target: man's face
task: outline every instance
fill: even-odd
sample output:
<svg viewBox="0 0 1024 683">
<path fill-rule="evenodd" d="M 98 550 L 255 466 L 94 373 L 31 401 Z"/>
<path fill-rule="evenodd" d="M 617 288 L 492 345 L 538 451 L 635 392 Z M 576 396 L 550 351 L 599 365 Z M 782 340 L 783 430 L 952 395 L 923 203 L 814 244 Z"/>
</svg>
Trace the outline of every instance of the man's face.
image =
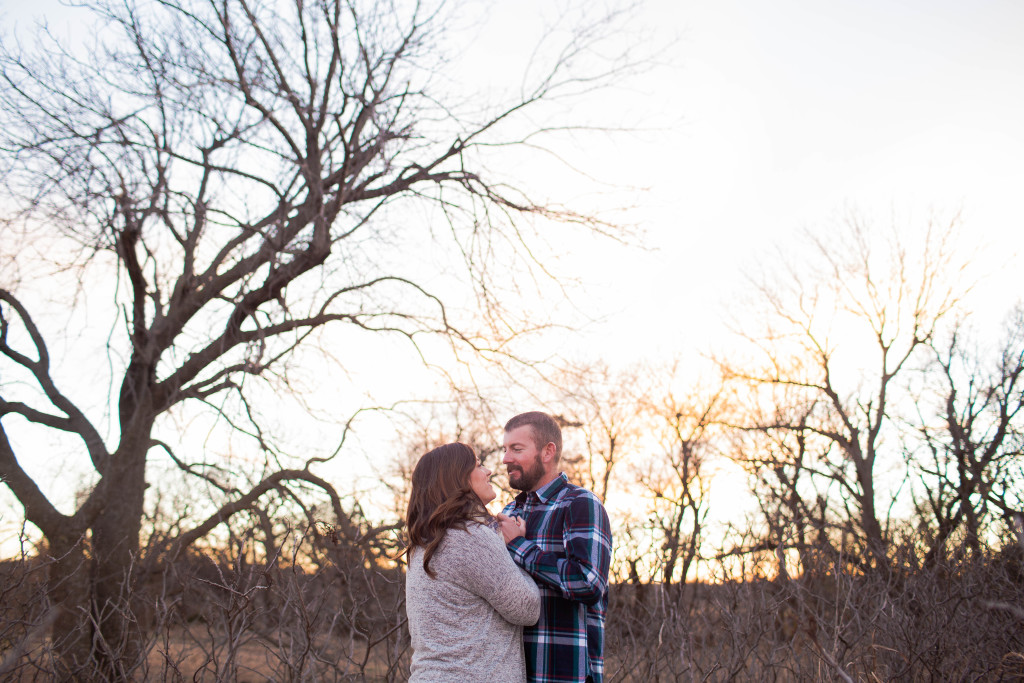
<svg viewBox="0 0 1024 683">
<path fill-rule="evenodd" d="M 507 467 L 509 483 L 514 488 L 525 491 L 534 490 L 546 473 L 534 435 L 532 426 L 524 425 L 505 433 L 504 440 L 504 453 L 503 462 Z"/>
</svg>

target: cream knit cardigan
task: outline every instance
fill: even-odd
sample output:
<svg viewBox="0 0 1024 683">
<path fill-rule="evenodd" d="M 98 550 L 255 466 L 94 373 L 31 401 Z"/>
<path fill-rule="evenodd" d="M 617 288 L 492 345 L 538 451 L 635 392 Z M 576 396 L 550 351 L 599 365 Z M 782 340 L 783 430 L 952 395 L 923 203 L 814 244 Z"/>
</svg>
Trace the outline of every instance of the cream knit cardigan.
<svg viewBox="0 0 1024 683">
<path fill-rule="evenodd" d="M 406 607 L 413 650 L 410 683 L 490 683 L 497 682 L 525 683 L 526 678 L 521 626 L 537 623 L 541 604 L 539 591 L 533 580 L 513 562 L 499 533 L 481 524 L 469 522 L 466 530 L 450 529 L 430 560 L 430 567 L 437 578 L 428 577 L 422 566 L 423 550 L 416 547 L 411 551 L 406 579 Z"/>
</svg>

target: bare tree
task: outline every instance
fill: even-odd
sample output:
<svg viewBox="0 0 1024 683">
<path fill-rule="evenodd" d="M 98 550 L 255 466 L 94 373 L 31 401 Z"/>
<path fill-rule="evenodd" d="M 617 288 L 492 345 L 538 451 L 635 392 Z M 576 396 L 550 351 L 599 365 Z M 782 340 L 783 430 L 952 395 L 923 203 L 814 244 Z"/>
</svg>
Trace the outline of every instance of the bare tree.
<svg viewBox="0 0 1024 683">
<path fill-rule="evenodd" d="M 791 394 L 784 389 L 773 394 L 775 403 L 763 406 L 745 406 L 747 416 L 760 424 L 788 423 L 799 426 L 793 430 L 732 430 L 727 447 L 733 460 L 750 475 L 751 491 L 760 513 L 761 523 L 759 527 L 752 526 L 743 537 L 744 542 L 731 548 L 727 552 L 775 554 L 778 574 L 782 579 L 790 575 L 789 551 L 797 551 L 801 566 L 793 573 L 801 573 L 818 565 L 818 554 L 824 551 L 832 557 L 841 555 L 840 546 L 845 535 L 853 533 L 853 515 L 848 505 L 836 505 L 837 499 L 846 502 L 842 492 L 831 478 L 817 476 L 817 463 L 828 456 L 830 446 L 826 441 L 817 439 L 803 426 L 810 417 L 799 405 L 786 398 Z"/>
<path fill-rule="evenodd" d="M 46 36 L 29 53 L 4 42 L 0 104 L 6 199 L 33 240 L 50 239 L 40 250 L 63 273 L 78 274 L 79 290 L 66 305 L 112 323 L 96 351 L 110 367 L 111 394 L 98 382 L 84 403 L 58 371 L 65 330 L 48 328 L 28 289 L 9 281 L 0 292 L 0 350 L 4 364 L 0 403 L 0 476 L 46 538 L 52 559 L 48 594 L 59 608 L 53 639 L 71 673 L 97 665 L 104 676 L 128 676 L 142 653 L 123 602 L 139 556 L 147 487 L 147 463 L 159 452 L 219 498 L 211 513 L 169 536 L 154 551 L 170 558 L 270 492 L 294 492 L 304 485 L 327 493 L 342 534 L 355 534 L 331 484 L 313 471 L 322 458 L 291 461 L 261 422 L 259 391 L 288 389 L 289 361 L 325 324 L 406 338 L 415 352 L 427 353 L 422 340 L 436 336 L 457 354 L 508 355 L 507 340 L 528 328 L 505 304 L 493 269 L 497 259 L 517 259 L 521 268 L 537 264 L 524 218 L 560 220 L 604 233 L 615 229 L 569 210 L 536 203 L 486 170 L 489 150 L 519 144 L 535 148 L 538 133 L 559 128 L 555 121 L 533 126 L 522 114 L 550 99 L 590 91 L 622 65 L 601 62 L 596 72 L 579 70 L 610 18 L 575 28 L 552 62 L 535 70 L 516 100 L 494 109 L 449 105 L 432 88 L 438 69 L 436 31 L 446 9 L 416 2 L 192 0 L 85 3 L 100 21 L 95 44 L 82 51 Z M 189 410 L 208 410 L 265 454 L 263 461 L 241 477 L 157 438 L 168 419 Z M 72 512 L 63 513 L 22 465 L 39 430 L 73 437 L 79 456 L 93 468 L 92 485 Z M 463 317 L 433 273 L 456 273 L 477 295 L 476 307 Z M 424 245 L 437 245 L 439 263 L 431 273 Z M 399 209 L 411 202 L 427 220 Z M 101 412 L 110 404 L 113 414 L 105 426 Z"/>
<path fill-rule="evenodd" d="M 560 422 L 567 443 L 564 450 L 562 467 L 583 485 L 590 489 L 603 501 L 607 501 L 617 466 L 638 455 L 648 425 L 643 407 L 646 399 L 647 372 L 638 365 L 617 369 L 603 361 L 570 365 L 549 377 L 554 390 L 554 398 L 550 409 Z"/>
<path fill-rule="evenodd" d="M 398 435 L 394 450 L 395 456 L 387 461 L 388 470 L 379 473 L 380 483 L 389 488 L 394 498 L 392 510 L 400 520 L 405 518 L 408 502 L 411 492 L 412 473 L 419 458 L 425 453 L 445 443 L 462 442 L 472 447 L 480 462 L 491 469 L 493 478 L 506 492 L 510 491 L 504 469 L 501 465 L 501 422 L 493 413 L 493 406 L 485 399 L 474 393 L 453 389 L 449 399 L 430 402 L 419 401 L 402 407 L 402 419 L 397 428 Z"/>
<path fill-rule="evenodd" d="M 704 536 L 704 525 L 708 514 L 711 470 L 709 461 L 714 451 L 712 431 L 721 396 L 717 392 L 705 397 L 696 391 L 681 397 L 668 389 L 662 397 L 649 397 L 645 404 L 645 410 L 653 419 L 659 447 L 643 468 L 637 468 L 639 481 L 646 494 L 651 498 L 648 523 L 652 525 L 658 545 L 657 554 L 662 583 L 667 586 L 685 583 L 697 559 Z"/>
<path fill-rule="evenodd" d="M 1022 500 L 1020 458 L 1024 449 L 1022 417 L 1024 413 L 1024 310 L 1019 305 L 1011 317 L 1006 337 L 993 364 L 982 363 L 982 350 L 968 346 L 964 327 L 958 326 L 943 344 L 936 340 L 930 345 L 934 352 L 933 368 L 937 370 L 937 386 L 930 387 L 935 400 L 919 399 L 920 418 L 917 422 L 920 440 L 908 449 L 908 456 L 920 474 L 918 480 L 918 513 L 926 527 L 933 532 L 924 559 L 928 566 L 943 558 L 955 534 L 963 534 L 963 543 L 976 555 L 982 550 L 984 530 L 997 520 L 1008 522 L 1021 511 Z M 931 409 L 942 419 L 936 426 Z"/>
<path fill-rule="evenodd" d="M 841 230 L 826 239 L 809 234 L 810 252 L 802 258 L 783 259 L 784 273 L 775 281 L 765 279 L 756 283 L 757 305 L 766 318 L 763 330 L 754 333 L 746 323 L 739 333 L 749 341 L 754 357 L 748 362 L 720 359 L 724 374 L 736 384 L 748 407 L 731 421 L 737 427 L 770 435 L 782 447 L 763 455 L 736 454 L 738 458 L 774 474 L 791 509 L 809 511 L 823 504 L 839 519 L 850 521 L 872 564 L 885 568 L 887 560 L 886 506 L 879 509 L 879 473 L 900 465 L 894 438 L 888 451 L 884 448 L 899 407 L 898 380 L 933 340 L 941 322 L 955 309 L 965 289 L 958 279 L 962 269 L 955 243 L 957 219 L 945 225 L 931 223 L 919 244 L 908 244 L 896 228 L 882 235 L 857 216 L 851 216 Z M 809 489 L 800 489 L 799 481 L 816 481 Z"/>
</svg>

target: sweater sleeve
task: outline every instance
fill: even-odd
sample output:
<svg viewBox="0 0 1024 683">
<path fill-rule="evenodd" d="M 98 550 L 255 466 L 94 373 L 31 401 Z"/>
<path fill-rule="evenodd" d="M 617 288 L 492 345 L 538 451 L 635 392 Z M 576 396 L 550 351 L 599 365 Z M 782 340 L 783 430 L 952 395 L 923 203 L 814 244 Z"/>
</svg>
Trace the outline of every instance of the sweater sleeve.
<svg viewBox="0 0 1024 683">
<path fill-rule="evenodd" d="M 456 532 L 458 540 L 447 552 L 452 553 L 451 560 L 458 565 L 461 582 L 465 588 L 485 599 L 507 622 L 523 626 L 536 624 L 540 615 L 540 592 L 534 580 L 513 562 L 500 535 L 493 530 L 481 525 L 471 525 L 466 532 Z"/>
</svg>

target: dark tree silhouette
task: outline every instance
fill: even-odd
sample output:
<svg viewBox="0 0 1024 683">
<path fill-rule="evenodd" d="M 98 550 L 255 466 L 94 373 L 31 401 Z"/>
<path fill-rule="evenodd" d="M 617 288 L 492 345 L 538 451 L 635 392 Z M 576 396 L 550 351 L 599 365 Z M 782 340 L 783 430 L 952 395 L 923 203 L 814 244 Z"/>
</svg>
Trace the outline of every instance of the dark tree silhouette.
<svg viewBox="0 0 1024 683">
<path fill-rule="evenodd" d="M 981 555 L 985 533 L 998 520 L 1011 527 L 1021 505 L 1020 457 L 1023 449 L 1020 421 L 1024 410 L 1024 310 L 1019 305 L 1012 314 L 1005 339 L 993 363 L 983 363 L 980 349 L 968 347 L 968 335 L 964 326 L 958 325 L 948 338 L 931 344 L 938 381 L 927 387 L 931 400 L 923 396 L 917 402 L 922 413 L 917 430 L 921 440 L 913 440 L 907 454 L 919 472 L 916 488 L 918 515 L 931 532 L 924 559 L 926 566 L 944 560 L 957 534 L 974 555 Z"/>
</svg>

